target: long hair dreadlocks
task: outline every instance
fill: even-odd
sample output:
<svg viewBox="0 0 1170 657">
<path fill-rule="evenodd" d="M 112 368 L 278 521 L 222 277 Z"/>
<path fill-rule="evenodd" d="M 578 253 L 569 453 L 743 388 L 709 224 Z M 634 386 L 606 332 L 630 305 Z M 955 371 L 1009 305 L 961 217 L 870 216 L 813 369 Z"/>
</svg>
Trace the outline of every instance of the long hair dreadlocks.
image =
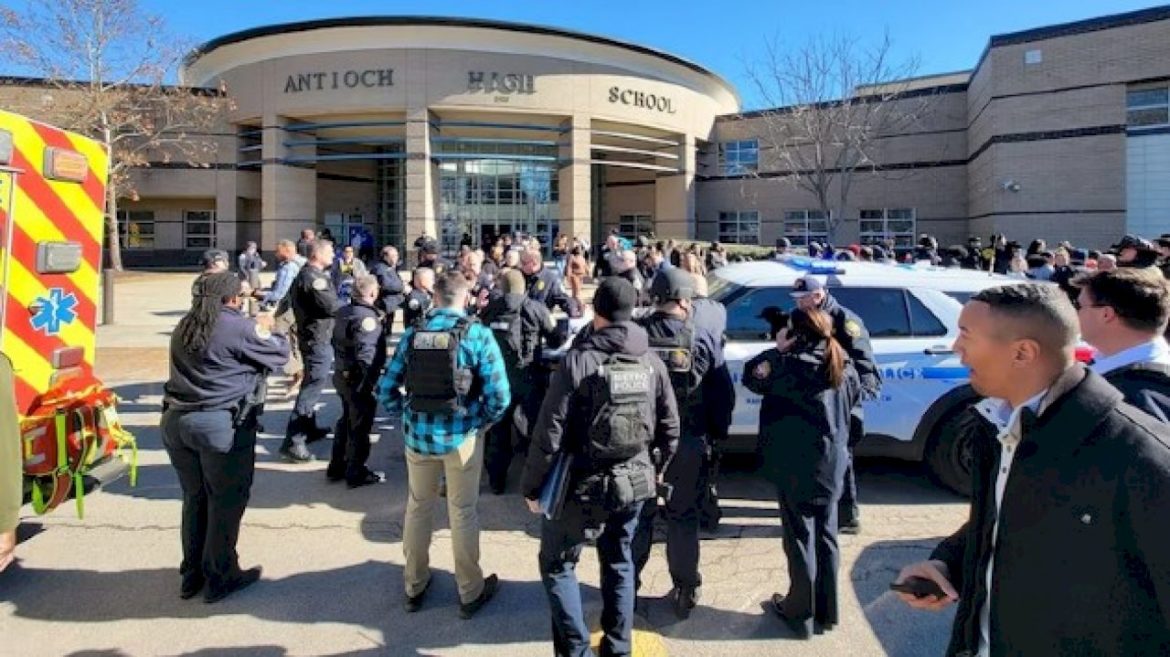
<svg viewBox="0 0 1170 657">
<path fill-rule="evenodd" d="M 182 347 L 190 353 L 203 353 L 206 349 L 224 304 L 241 293 L 241 281 L 234 272 L 221 272 L 201 276 L 195 286 L 195 292 L 190 310 L 179 322 L 176 328 L 176 333 Z"/>
</svg>

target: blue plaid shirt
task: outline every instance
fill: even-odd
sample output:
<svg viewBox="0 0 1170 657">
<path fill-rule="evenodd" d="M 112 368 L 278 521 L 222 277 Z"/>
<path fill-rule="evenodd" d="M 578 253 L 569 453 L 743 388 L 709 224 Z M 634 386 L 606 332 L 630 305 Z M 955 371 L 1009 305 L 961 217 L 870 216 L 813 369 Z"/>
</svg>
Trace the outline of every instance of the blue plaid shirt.
<svg viewBox="0 0 1170 657">
<path fill-rule="evenodd" d="M 457 365 L 471 370 L 482 387 L 480 397 L 466 401 L 465 412 L 441 415 L 411 410 L 409 394 L 404 394 L 403 387 L 407 360 L 414 331 L 413 327 L 407 328 L 401 337 L 393 358 L 378 385 L 378 398 L 392 416 L 403 416 L 403 426 L 406 446 L 417 453 L 428 455 L 443 455 L 455 450 L 468 438 L 503 417 L 512 399 L 506 369 L 497 343 L 491 331 L 482 325 L 476 323 L 471 325 L 460 345 Z M 459 310 L 439 308 L 428 314 L 426 324 L 428 330 L 451 329 L 464 314 Z"/>
</svg>

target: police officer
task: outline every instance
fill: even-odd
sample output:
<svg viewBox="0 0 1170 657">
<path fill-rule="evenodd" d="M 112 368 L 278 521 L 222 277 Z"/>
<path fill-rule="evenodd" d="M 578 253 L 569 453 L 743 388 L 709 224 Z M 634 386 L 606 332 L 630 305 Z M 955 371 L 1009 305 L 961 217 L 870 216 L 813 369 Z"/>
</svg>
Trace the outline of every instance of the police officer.
<svg viewBox="0 0 1170 657">
<path fill-rule="evenodd" d="M 414 270 L 411 281 L 411 291 L 406 297 L 403 307 L 403 320 L 404 326 L 409 327 L 418 324 L 426 315 L 433 303 L 434 285 L 436 272 L 432 269 L 425 267 L 419 267 Z"/>
<path fill-rule="evenodd" d="M 554 268 L 544 267 L 539 251 L 529 249 L 522 252 L 520 256 L 520 267 L 525 277 L 529 298 L 544 305 L 550 310 L 560 307 L 571 317 L 580 317 L 580 310 L 575 301 L 563 290 L 561 274 Z"/>
<path fill-rule="evenodd" d="M 370 273 L 377 278 L 380 290 L 375 306 L 384 313 L 387 337 L 389 337 L 396 313 L 405 300 L 405 285 L 397 270 L 399 259 L 398 249 L 394 246 L 390 245 L 381 248 L 381 259 L 371 267 Z"/>
<path fill-rule="evenodd" d="M 564 505 L 542 520 L 539 565 L 552 616 L 554 655 L 590 655 L 590 630 L 585 622 L 575 568 L 588 536 L 595 536 L 602 574 L 601 655 L 630 655 L 635 593 L 631 545 L 643 505 L 654 503 L 655 473 L 652 452 L 666 464 L 670 463 L 679 438 L 679 418 L 667 372 L 661 362 L 650 353 L 646 331 L 630 320 L 638 294 L 628 282 L 612 276 L 602 281 L 594 297 L 593 329 L 577 340 L 554 375 L 533 433 L 534 445 L 527 457 L 522 488 L 530 512 L 541 513 L 542 490 L 555 463 L 560 461 L 567 470 Z"/>
<path fill-rule="evenodd" d="M 669 268 L 657 275 L 649 294 L 656 304 L 653 313 L 639 322 L 649 335 L 649 347 L 665 363 L 677 401 L 682 428 L 678 450 L 673 460 L 663 472 L 665 511 L 668 530 L 667 541 L 667 558 L 673 585 L 669 598 L 675 613 L 681 619 L 686 619 L 700 598 L 701 578 L 698 568 L 700 552 L 699 537 L 700 510 L 710 450 L 704 393 L 719 346 L 719 339 L 708 330 L 696 325 L 692 303 L 696 285 L 692 275 L 678 268 Z M 638 577 L 648 559 L 653 528 L 654 503 L 644 506 L 633 548 Z"/>
<path fill-rule="evenodd" d="M 342 305 L 332 285 L 329 269 L 334 257 L 333 242 L 319 238 L 310 246 L 310 258 L 298 274 L 290 292 L 290 301 L 294 313 L 298 340 L 305 366 L 304 378 L 286 429 L 285 439 L 280 449 L 281 455 L 294 462 L 308 462 L 314 458 L 306 447 L 307 443 L 322 439 L 328 435 L 328 429 L 318 426 L 316 419 L 316 405 L 319 401 L 332 365 L 333 351 L 331 344 L 335 315 Z"/>
<path fill-rule="evenodd" d="M 254 471 L 257 424 L 265 394 L 266 373 L 284 365 L 290 355 L 287 339 L 271 333 L 272 317 L 263 314 L 254 321 L 241 313 L 241 280 L 229 271 L 206 275 L 188 313 L 178 323 L 170 342 L 170 377 L 164 387 L 163 415 L 161 421 L 162 441 L 177 473 L 183 494 L 181 533 L 183 553 L 180 598 L 188 599 L 203 591 L 206 602 L 215 602 L 259 580 L 261 568 L 240 569 L 235 548 L 243 514 L 250 495 Z"/>
<path fill-rule="evenodd" d="M 554 349 L 564 342 L 547 308 L 526 296 L 524 276 L 518 271 L 510 270 L 502 273 L 499 287 L 502 294 L 489 302 L 480 315 L 481 322 L 492 330 L 500 349 L 508 374 L 512 397 L 512 404 L 502 419 L 489 430 L 485 447 L 485 463 L 490 488 L 495 495 L 503 494 L 506 486 L 507 474 L 517 443 L 524 443 L 524 448 L 515 451 L 526 452 L 527 419 L 536 417 L 544 396 L 545 371 L 541 363 L 542 344 L 546 341 Z M 521 430 L 514 433 L 513 416 L 517 413 L 522 414 Z"/>
<path fill-rule="evenodd" d="M 454 265 L 451 261 L 439 255 L 439 244 L 436 240 L 427 239 L 419 249 L 418 262 L 418 267 L 425 267 L 433 270 L 437 275 L 454 269 Z"/>
<path fill-rule="evenodd" d="M 708 297 L 707 279 L 701 275 L 692 274 L 695 280 L 695 295 L 692 302 L 695 325 L 707 331 L 718 339 L 718 348 L 714 352 L 711 371 L 704 379 L 703 397 L 707 421 L 707 434 L 710 439 L 710 452 L 705 475 L 705 486 L 701 500 L 700 524 L 705 531 L 717 531 L 722 515 L 719 507 L 717 484 L 722 447 L 727 441 L 736 399 L 734 384 L 723 352 L 726 344 L 727 311 L 723 304 Z"/>
<path fill-rule="evenodd" d="M 331 481 L 345 480 L 350 489 L 386 481 L 383 473 L 370 470 L 366 465 L 370 450 L 370 432 L 376 411 L 375 388 L 386 360 L 386 333 L 384 329 L 385 315 L 374 306 L 379 293 L 379 285 L 376 277 L 365 275 L 355 278 L 351 303 L 339 310 L 333 333 L 335 360 L 333 382 L 343 405 L 342 415 L 338 422 L 327 477 Z"/>
<path fill-rule="evenodd" d="M 202 270 L 195 280 L 192 285 L 192 296 L 196 297 L 201 295 L 200 284 L 208 275 L 225 271 L 228 271 L 230 266 L 227 252 L 220 249 L 209 249 L 204 251 L 201 257 L 201 262 Z"/>
<path fill-rule="evenodd" d="M 875 400 L 880 393 L 882 382 L 880 372 L 875 361 L 869 335 L 865 325 L 856 314 L 840 305 L 828 292 L 820 279 L 812 275 L 806 275 L 795 282 L 791 295 L 797 302 L 798 306 L 805 309 L 818 308 L 828 313 L 833 320 L 834 336 L 846 350 L 860 378 L 861 386 L 861 400 Z M 859 402 L 852 410 L 850 426 L 849 456 L 845 473 L 844 486 L 839 504 L 839 532 L 843 534 L 857 534 L 860 530 L 859 510 L 856 499 L 857 493 L 852 450 L 864 435 L 863 411 Z"/>
</svg>

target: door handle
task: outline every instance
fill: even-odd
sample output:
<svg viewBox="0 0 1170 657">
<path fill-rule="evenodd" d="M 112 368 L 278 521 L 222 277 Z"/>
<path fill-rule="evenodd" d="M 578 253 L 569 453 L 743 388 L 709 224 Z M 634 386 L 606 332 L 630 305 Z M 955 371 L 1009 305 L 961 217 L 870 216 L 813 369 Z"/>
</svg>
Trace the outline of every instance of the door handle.
<svg viewBox="0 0 1170 657">
<path fill-rule="evenodd" d="M 949 355 L 954 354 L 954 350 L 948 346 L 937 345 L 923 350 L 924 355 Z"/>
</svg>

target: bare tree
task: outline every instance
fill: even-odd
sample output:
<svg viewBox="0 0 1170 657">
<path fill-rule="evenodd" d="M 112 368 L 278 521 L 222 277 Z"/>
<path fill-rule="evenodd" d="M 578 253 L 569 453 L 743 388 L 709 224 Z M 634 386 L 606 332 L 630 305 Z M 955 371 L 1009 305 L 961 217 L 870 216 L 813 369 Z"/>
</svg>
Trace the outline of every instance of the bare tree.
<svg viewBox="0 0 1170 657">
<path fill-rule="evenodd" d="M 891 43 L 887 35 L 873 47 L 867 48 L 852 37 L 839 36 L 814 38 L 794 49 L 785 49 L 774 39 L 767 42 L 762 60 L 749 66 L 748 74 L 764 103 L 771 108 L 758 113 L 762 124 L 761 147 L 790 184 L 810 194 L 824 214 L 831 239 L 845 218 L 849 198 L 858 173 L 883 172 L 878 148 L 884 138 L 904 133 L 920 122 L 931 111 L 931 96 L 909 96 L 917 64 L 916 59 L 896 64 L 891 62 Z"/>
<path fill-rule="evenodd" d="M 28 4 L 20 11 L 0 5 L 0 53 L 29 74 L 40 76 L 53 92 L 33 116 L 103 142 L 110 156 L 110 175 L 106 203 L 107 228 L 111 268 L 122 270 L 117 207 L 119 198 L 138 199 L 131 173 L 156 163 L 184 162 L 192 166 L 207 167 L 217 148 L 212 135 L 228 106 L 222 90 L 192 89 L 167 84 L 186 50 L 180 40 L 167 33 L 160 18 L 143 12 L 136 0 L 56 0 Z"/>
</svg>

